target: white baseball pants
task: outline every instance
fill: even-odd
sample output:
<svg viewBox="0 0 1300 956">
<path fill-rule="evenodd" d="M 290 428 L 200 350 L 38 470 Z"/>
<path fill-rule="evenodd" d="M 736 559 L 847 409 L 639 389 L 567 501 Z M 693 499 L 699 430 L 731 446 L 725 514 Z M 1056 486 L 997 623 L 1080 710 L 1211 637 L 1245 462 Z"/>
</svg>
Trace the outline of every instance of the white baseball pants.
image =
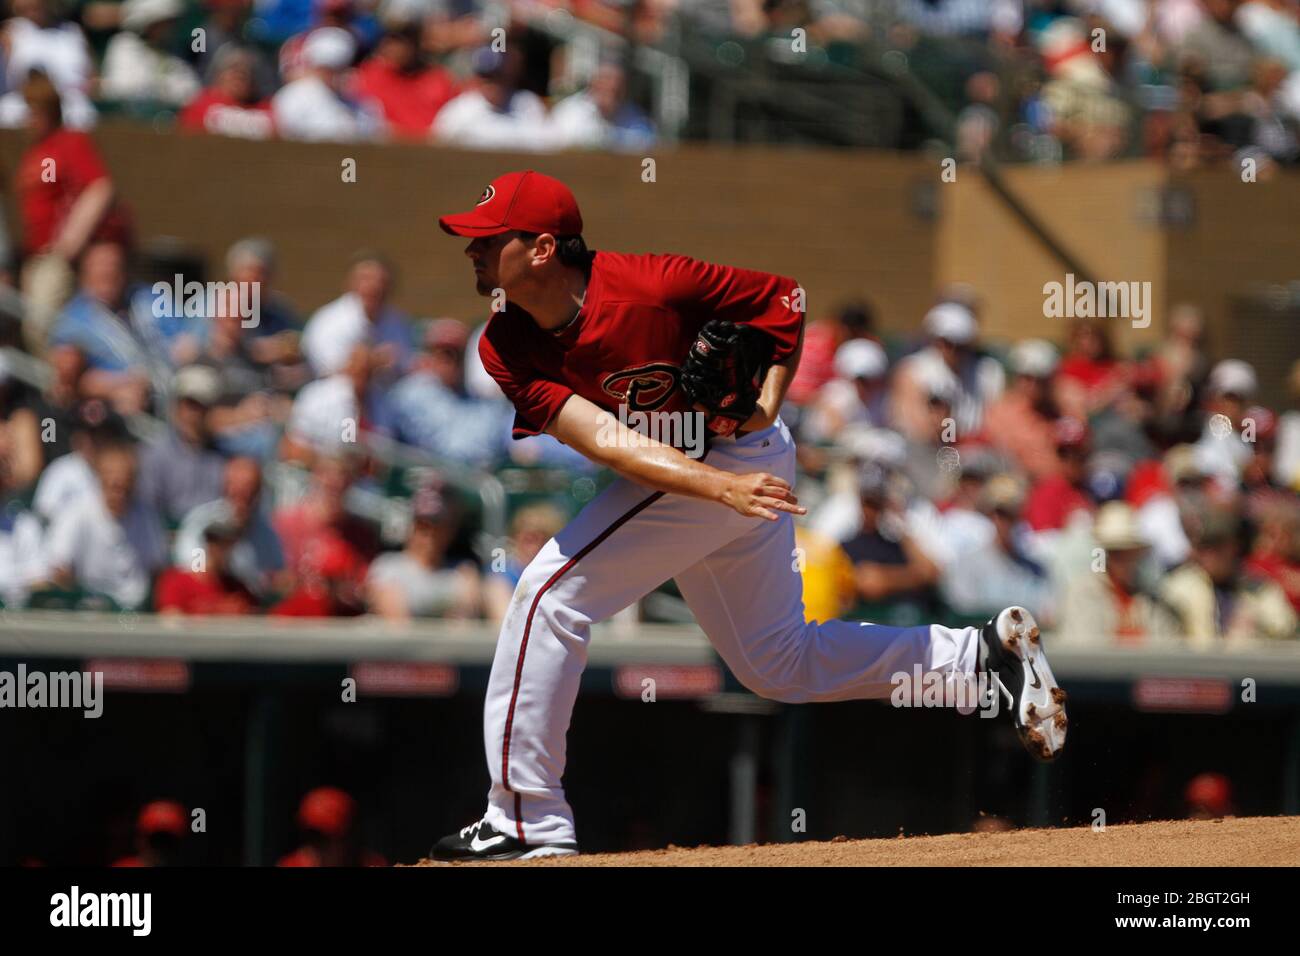
<svg viewBox="0 0 1300 956">
<path fill-rule="evenodd" d="M 919 667 L 951 679 L 975 673 L 979 630 L 926 625 L 902 629 L 849 621 L 805 622 L 801 576 L 795 568 L 794 522 L 787 513 L 776 522 L 744 517 L 717 503 L 655 492 L 621 478 L 609 486 L 539 552 L 523 574 L 501 627 L 485 701 L 484 738 L 492 782 L 486 819 L 495 828 L 531 844 L 576 841 L 573 817 L 562 787 L 568 726 L 586 661 L 591 624 L 607 619 L 672 577 L 715 650 L 742 684 L 760 696 L 786 702 L 830 701 L 889 697 L 892 675 Z M 732 473 L 770 472 L 794 483 L 794 444 L 783 422 L 769 428 L 734 440 L 715 440 L 704 461 Z"/>
</svg>

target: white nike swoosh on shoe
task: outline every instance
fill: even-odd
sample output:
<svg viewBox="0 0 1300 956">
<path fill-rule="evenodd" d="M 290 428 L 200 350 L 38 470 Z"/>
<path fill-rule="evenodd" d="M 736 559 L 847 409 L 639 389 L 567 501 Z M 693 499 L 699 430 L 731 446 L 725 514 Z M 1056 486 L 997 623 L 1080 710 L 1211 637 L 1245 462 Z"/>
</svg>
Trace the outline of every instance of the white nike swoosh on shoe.
<svg viewBox="0 0 1300 956">
<path fill-rule="evenodd" d="M 476 835 L 470 840 L 470 848 L 475 852 L 480 852 L 491 848 L 505 841 L 506 836 L 502 835 L 498 835 L 486 840 L 482 840 Z"/>
</svg>

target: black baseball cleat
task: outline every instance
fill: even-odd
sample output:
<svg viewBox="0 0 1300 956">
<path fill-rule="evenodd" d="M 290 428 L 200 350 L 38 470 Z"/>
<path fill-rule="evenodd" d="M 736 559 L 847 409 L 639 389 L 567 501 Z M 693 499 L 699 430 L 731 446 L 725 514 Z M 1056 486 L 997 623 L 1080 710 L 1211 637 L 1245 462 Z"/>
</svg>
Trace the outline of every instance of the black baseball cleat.
<svg viewBox="0 0 1300 956">
<path fill-rule="evenodd" d="M 512 836 L 498 831 L 483 819 L 439 840 L 430 851 L 430 858 L 436 861 L 501 861 L 556 856 L 574 855 L 579 852 L 576 844 L 566 843 L 529 845 Z"/>
<path fill-rule="evenodd" d="M 1068 723 L 1065 711 L 1066 692 L 1056 683 L 1043 650 L 1039 629 L 1032 615 L 1024 607 L 1012 606 L 1002 611 L 980 629 L 979 670 L 989 674 L 1008 709 L 1022 743 L 1031 754 L 1042 761 L 1050 761 L 1056 758 L 1064 747 Z"/>
</svg>

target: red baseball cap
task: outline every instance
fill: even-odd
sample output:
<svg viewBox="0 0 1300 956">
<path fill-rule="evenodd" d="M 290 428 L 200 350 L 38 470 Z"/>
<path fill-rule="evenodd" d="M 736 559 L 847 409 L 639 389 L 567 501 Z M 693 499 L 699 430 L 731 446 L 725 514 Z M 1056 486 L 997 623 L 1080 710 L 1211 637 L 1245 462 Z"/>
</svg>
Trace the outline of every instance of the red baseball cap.
<svg viewBox="0 0 1300 956">
<path fill-rule="evenodd" d="M 142 808 L 137 819 L 137 830 L 140 834 L 149 835 L 164 833 L 179 837 L 187 830 L 187 816 L 185 810 L 178 803 L 171 801 L 154 801 Z"/>
<path fill-rule="evenodd" d="M 559 236 L 580 235 L 583 228 L 582 218 L 575 198 L 569 188 L 558 180 L 532 170 L 504 174 L 491 182 L 484 190 L 472 212 L 439 217 L 439 225 L 448 234 L 471 237 L 490 236 L 513 230 L 534 233 L 548 233 Z"/>
<path fill-rule="evenodd" d="M 302 828 L 317 831 L 330 836 L 341 836 L 351 827 L 356 807 L 352 797 L 340 789 L 326 786 L 314 789 L 304 796 L 298 811 L 298 822 Z"/>
</svg>

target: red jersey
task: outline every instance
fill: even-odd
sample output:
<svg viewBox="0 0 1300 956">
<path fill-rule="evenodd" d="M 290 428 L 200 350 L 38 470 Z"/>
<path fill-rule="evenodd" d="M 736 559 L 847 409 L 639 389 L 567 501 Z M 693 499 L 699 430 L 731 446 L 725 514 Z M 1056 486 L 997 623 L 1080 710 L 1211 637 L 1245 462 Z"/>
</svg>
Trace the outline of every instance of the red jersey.
<svg viewBox="0 0 1300 956">
<path fill-rule="evenodd" d="M 44 252 L 57 235 L 77 197 L 89 186 L 109 175 L 90 135 L 60 126 L 43 139 L 29 146 L 19 161 L 16 174 L 16 193 L 20 206 L 23 225 L 23 253 L 28 256 Z M 92 241 L 112 241 L 127 245 L 130 239 L 129 225 L 121 206 L 115 203 L 92 236 Z"/>
<path fill-rule="evenodd" d="M 270 139 L 275 133 L 269 100 L 250 104 L 240 103 L 216 89 L 210 88 L 203 91 L 182 110 L 178 118 L 180 126 L 186 130 L 253 139 Z"/>
<path fill-rule="evenodd" d="M 169 568 L 159 578 L 155 593 L 155 604 L 158 611 L 176 609 L 185 614 L 241 615 L 254 613 L 258 606 L 257 600 L 242 583 L 232 577 L 223 577 L 213 574 L 194 572 L 181 568 Z"/>
<path fill-rule="evenodd" d="M 414 72 L 402 72 L 381 59 L 371 58 L 356 69 L 353 81 L 353 89 L 360 97 L 377 101 L 381 106 L 385 119 L 396 134 L 414 139 L 426 139 L 437 112 L 460 91 L 450 73 L 440 67 L 426 67 Z"/>
<path fill-rule="evenodd" d="M 701 326 L 711 318 L 751 323 L 775 339 L 774 361 L 782 361 L 795 351 L 804 317 L 804 294 L 792 278 L 707 263 L 680 255 L 641 255 L 595 252 L 583 307 L 575 320 L 556 333 L 541 329 L 527 312 L 509 302 L 503 311 L 492 316 L 480 340 L 479 353 L 485 367 L 515 406 L 514 438 L 542 433 L 574 393 L 615 414 L 621 404 L 631 411 L 691 411 L 691 406 L 680 389 L 680 367 Z"/>
</svg>

